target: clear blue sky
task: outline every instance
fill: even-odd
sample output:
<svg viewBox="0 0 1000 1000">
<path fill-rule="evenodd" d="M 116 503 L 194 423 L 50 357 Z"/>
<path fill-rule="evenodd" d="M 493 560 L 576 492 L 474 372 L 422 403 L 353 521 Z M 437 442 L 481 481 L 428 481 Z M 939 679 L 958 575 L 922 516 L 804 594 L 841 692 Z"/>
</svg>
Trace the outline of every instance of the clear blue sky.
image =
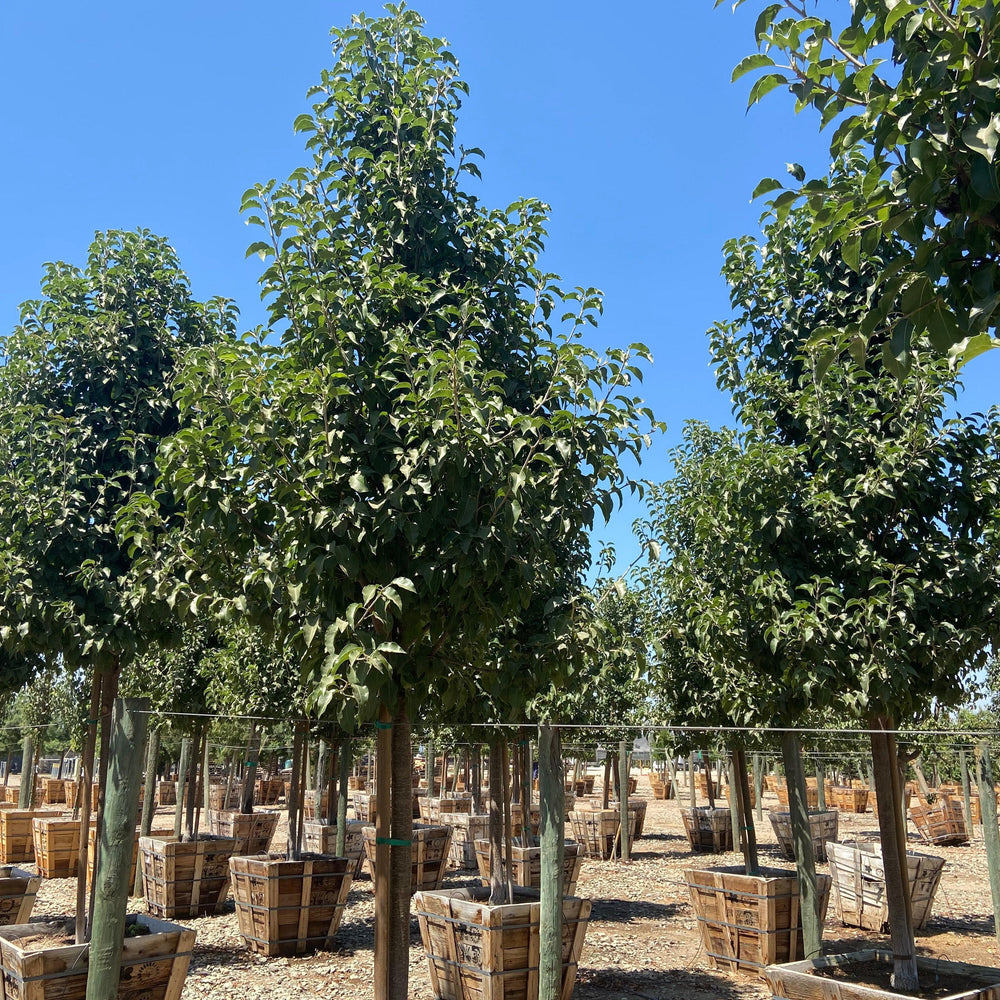
<svg viewBox="0 0 1000 1000">
<path fill-rule="evenodd" d="M 708 366 L 706 328 L 729 313 L 720 271 L 723 240 L 757 230 L 760 210 L 748 197 L 761 176 L 783 176 L 786 161 L 801 161 L 811 174 L 825 170 L 825 148 L 812 115 L 794 116 L 790 98 L 777 92 L 745 115 L 747 79 L 730 85 L 731 68 L 752 49 L 752 24 L 760 5 L 750 2 L 736 14 L 707 0 L 639 2 L 426 0 L 415 4 L 433 33 L 448 39 L 472 90 L 459 123 L 459 140 L 486 150 L 481 197 L 488 205 L 505 205 L 519 196 L 538 196 L 553 206 L 546 265 L 571 284 L 595 285 L 606 292 L 605 316 L 594 345 L 645 341 L 656 353 L 644 394 L 668 429 L 646 458 L 640 474 L 659 480 L 670 474 L 666 454 L 688 417 L 719 424 L 731 420 L 728 401 L 717 392 Z M 265 321 L 257 290 L 258 259 L 244 260 L 245 247 L 255 238 L 237 213 L 241 193 L 255 182 L 286 175 L 306 159 L 291 121 L 307 107 L 306 90 L 330 62 L 329 27 L 347 23 L 358 6 L 336 0 L 275 5 L 251 0 L 178 0 L 156 5 L 110 0 L 90 5 L 53 0 L 45 4 L 5 4 L 0 14 L 3 154 L 0 159 L 6 237 L 0 250 L 0 330 L 14 326 L 18 303 L 37 294 L 42 262 L 59 259 L 81 264 L 95 229 L 146 227 L 171 239 L 199 297 L 223 293 L 239 302 L 245 329 Z M 1000 351 L 972 363 L 961 410 L 983 409 L 995 401 Z M 641 509 L 631 504 L 596 535 L 617 540 L 622 561 L 632 558 L 630 523 Z"/>
</svg>

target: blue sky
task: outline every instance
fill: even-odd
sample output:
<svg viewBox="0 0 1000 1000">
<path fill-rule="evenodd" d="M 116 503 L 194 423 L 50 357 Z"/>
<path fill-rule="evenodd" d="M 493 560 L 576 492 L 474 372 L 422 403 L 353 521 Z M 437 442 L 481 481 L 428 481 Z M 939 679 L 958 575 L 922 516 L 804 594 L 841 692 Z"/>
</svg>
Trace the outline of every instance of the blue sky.
<svg viewBox="0 0 1000 1000">
<path fill-rule="evenodd" d="M 449 40 L 472 91 L 459 122 L 459 140 L 486 152 L 480 196 L 491 207 L 534 195 L 553 206 L 546 265 L 571 284 L 594 285 L 606 292 L 604 319 L 593 345 L 646 342 L 656 354 L 643 393 L 669 429 L 649 453 L 639 474 L 657 480 L 670 474 L 666 455 L 688 417 L 720 424 L 731 419 L 728 401 L 717 392 L 708 365 L 706 328 L 729 313 L 720 271 L 723 240 L 757 230 L 760 210 L 748 197 L 761 176 L 783 176 L 786 161 L 802 162 L 810 174 L 825 170 L 825 147 L 812 115 L 794 116 L 790 98 L 777 92 L 746 114 L 747 78 L 730 85 L 731 68 L 753 48 L 752 25 L 760 4 L 748 3 L 735 14 L 706 0 L 622 3 L 427 0 L 413 5 L 427 18 L 428 30 Z M 171 239 L 199 297 L 222 293 L 237 300 L 247 329 L 265 319 L 256 284 L 260 261 L 243 257 L 254 236 L 238 215 L 239 196 L 254 182 L 283 177 L 306 159 L 291 121 L 309 105 L 304 94 L 330 60 L 329 27 L 348 23 L 356 4 L 302 0 L 281 7 L 252 0 L 179 0 L 155 5 L 113 0 L 88 5 L 52 0 L 45 5 L 5 4 L 0 15 L 5 57 L 0 66 L 0 133 L 5 141 L 0 163 L 6 238 L 0 246 L 0 330 L 14 326 L 18 303 L 37 294 L 42 262 L 59 259 L 80 263 L 95 229 L 146 227 Z M 983 410 L 994 402 L 1000 351 L 970 365 L 961 411 Z M 632 559 L 630 522 L 641 510 L 632 503 L 596 535 L 617 541 L 623 562 Z"/>
</svg>

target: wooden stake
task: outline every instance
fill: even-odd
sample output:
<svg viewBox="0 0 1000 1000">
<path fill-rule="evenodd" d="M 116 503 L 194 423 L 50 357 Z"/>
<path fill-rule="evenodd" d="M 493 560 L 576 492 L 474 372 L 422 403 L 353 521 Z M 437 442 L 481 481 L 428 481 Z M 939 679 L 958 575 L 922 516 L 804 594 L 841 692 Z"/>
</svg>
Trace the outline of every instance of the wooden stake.
<svg viewBox="0 0 1000 1000">
<path fill-rule="evenodd" d="M 631 842 L 628 809 L 629 765 L 625 740 L 620 740 L 619 745 L 619 781 L 620 797 L 619 801 L 620 823 L 621 861 L 627 863 L 631 861 Z"/>
<path fill-rule="evenodd" d="M 376 869 L 374 875 L 375 909 L 374 1000 L 391 1000 L 389 977 L 390 961 L 390 847 L 391 815 L 391 716 L 387 707 L 383 705 L 380 710 L 376 739 L 376 765 L 379 782 L 375 785 L 376 805 Z"/>
<path fill-rule="evenodd" d="M 974 825 L 972 821 L 971 798 L 971 786 L 970 775 L 967 756 L 964 748 L 960 748 L 959 751 L 965 820 L 968 833 L 971 839 L 974 831 Z M 980 811 L 982 820 L 982 809 Z"/>
<path fill-rule="evenodd" d="M 18 808 L 22 810 L 30 809 L 32 805 L 34 786 L 33 764 L 35 743 L 33 731 L 29 730 L 24 737 L 22 747 L 21 778 L 18 795 Z"/>
<path fill-rule="evenodd" d="M 989 746 L 983 741 L 979 746 L 977 756 L 977 777 L 980 793 L 981 818 L 990 882 L 994 916 L 995 934 L 1000 945 L 1000 831 L 998 825 L 995 782 Z"/>
<path fill-rule="evenodd" d="M 183 737 L 181 743 L 181 747 L 177 778 L 174 827 L 174 836 L 177 841 L 181 839 L 183 828 L 183 817 L 186 787 L 189 779 L 190 759 L 192 741 L 189 737 Z"/>
<path fill-rule="evenodd" d="M 753 760 L 754 786 L 756 806 L 756 817 L 758 821 L 762 821 L 763 778 L 763 762 L 760 754 L 754 754 Z"/>
<path fill-rule="evenodd" d="M 150 834 L 155 809 L 156 779 L 156 765 L 159 757 L 160 741 L 160 732 L 157 728 L 149 733 L 146 750 L 144 795 L 140 828 L 140 836 L 146 836 Z M 137 862 L 132 892 L 133 897 L 143 897 L 143 891 L 142 864 Z"/>
<path fill-rule="evenodd" d="M 337 829 L 336 852 L 338 857 L 343 857 L 346 850 L 346 835 L 348 800 L 348 791 L 350 772 L 352 764 L 352 750 L 350 738 L 344 738 L 340 745 L 340 751 L 339 784 L 337 806 Z"/>
<path fill-rule="evenodd" d="M 562 878 L 565 848 L 564 825 L 564 797 L 563 774 L 559 730 L 549 725 L 541 725 L 538 732 L 538 745 L 540 818 L 540 918 L 539 1000 L 560 1000 L 562 993 Z"/>
<path fill-rule="evenodd" d="M 76 921 L 75 936 L 77 945 L 87 942 L 87 895 L 86 872 L 88 856 L 93 774 L 96 749 L 98 714 L 100 710 L 101 675 L 95 670 L 92 676 L 90 710 L 79 774 L 80 827 L 76 896 Z"/>
</svg>

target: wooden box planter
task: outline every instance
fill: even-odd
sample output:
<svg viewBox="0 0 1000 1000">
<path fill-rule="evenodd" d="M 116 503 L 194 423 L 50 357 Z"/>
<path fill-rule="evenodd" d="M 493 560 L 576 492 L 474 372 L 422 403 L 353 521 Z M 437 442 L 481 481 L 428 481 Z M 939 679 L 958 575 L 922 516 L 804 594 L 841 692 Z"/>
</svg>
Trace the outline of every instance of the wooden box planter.
<svg viewBox="0 0 1000 1000">
<path fill-rule="evenodd" d="M 240 806 L 240 789 L 238 783 L 234 781 L 228 788 L 229 792 L 227 797 L 227 784 L 211 784 L 209 790 L 209 810 L 214 811 L 237 810 Z"/>
<path fill-rule="evenodd" d="M 454 813 L 442 816 L 442 822 L 451 827 L 452 831 L 448 865 L 449 869 L 477 869 L 476 840 L 488 838 L 489 816 L 484 814 Z"/>
<path fill-rule="evenodd" d="M 747 876 L 742 867 L 710 869 L 688 869 L 685 874 L 704 949 L 713 967 L 730 971 L 741 970 L 762 972 L 765 966 L 793 960 L 803 954 L 798 881 L 795 871 L 765 870 L 758 876 Z M 831 879 L 829 875 L 817 874 L 817 887 L 820 894 L 821 926 L 828 906 Z"/>
<path fill-rule="evenodd" d="M 512 845 L 512 881 L 515 886 L 540 890 L 541 866 L 541 849 L 538 843 L 538 838 L 531 838 L 531 844 Z M 562 889 L 564 897 L 574 895 L 584 856 L 581 846 L 573 841 L 566 841 L 564 859 Z M 484 885 L 489 886 L 491 873 L 490 848 L 488 839 L 479 839 L 475 843 L 476 858 L 481 879 Z"/>
<path fill-rule="evenodd" d="M 248 857 L 232 857 L 229 862 L 239 930 L 250 951 L 269 956 L 302 954 L 308 951 L 331 949 L 341 921 L 353 878 L 354 865 L 349 859 L 308 854 L 298 861 L 285 860 L 283 855 Z"/>
<path fill-rule="evenodd" d="M 666 800 L 672 797 L 672 787 L 669 778 L 665 781 L 655 774 L 651 774 L 649 778 L 654 800 Z"/>
<path fill-rule="evenodd" d="M 903 808 L 904 812 L 908 810 L 913 796 L 912 790 L 907 787 L 902 793 Z M 870 790 L 869 803 L 873 816 L 877 821 L 878 813 L 877 798 L 873 791 Z"/>
<path fill-rule="evenodd" d="M 364 792 L 355 792 L 352 797 L 353 806 L 355 814 L 355 819 L 364 823 L 374 823 L 376 815 L 376 796 L 372 794 L 368 794 Z"/>
<path fill-rule="evenodd" d="M 926 842 L 942 845 L 956 845 L 966 843 L 969 839 L 966 827 L 962 803 L 957 800 L 946 797 L 931 805 L 916 804 L 910 806 L 910 815 L 916 826 L 921 839 Z"/>
<path fill-rule="evenodd" d="M 616 809 L 602 809 L 592 808 L 574 810 L 569 817 L 574 841 L 579 843 L 586 857 L 608 860 L 615 854 L 621 853 L 618 841 L 620 826 L 620 811 Z M 630 844 L 635 840 L 636 813 L 629 809 L 629 830 Z"/>
<path fill-rule="evenodd" d="M 839 828 L 839 813 L 836 809 L 823 812 L 816 811 L 809 814 L 810 829 L 815 861 L 820 862 L 827 861 L 827 842 L 837 840 Z M 790 813 L 771 809 L 769 818 L 780 848 L 788 859 L 795 860 Z"/>
<path fill-rule="evenodd" d="M 868 808 L 869 792 L 868 788 L 859 788 L 836 786 L 832 790 L 831 803 L 842 811 L 857 814 L 864 814 Z"/>
<path fill-rule="evenodd" d="M 699 771 L 696 775 L 696 780 L 697 788 L 702 797 L 707 798 L 709 794 L 709 780 L 706 774 Z M 718 783 L 712 780 L 711 785 L 713 797 L 718 795 Z"/>
<path fill-rule="evenodd" d="M 305 792 L 304 797 L 303 813 L 305 819 L 313 820 L 322 817 L 327 815 L 329 800 L 329 788 L 323 790 L 320 800 L 320 817 L 316 816 L 316 792 L 314 789 Z"/>
<path fill-rule="evenodd" d="M 32 831 L 32 819 L 40 813 L 34 810 L 11 809 L 0 809 L 0 864 L 30 863 L 34 861 L 34 851 Z"/>
<path fill-rule="evenodd" d="M 808 810 L 818 810 L 818 790 L 815 784 L 806 787 L 806 804 Z M 786 784 L 782 784 L 777 787 L 777 794 L 780 805 L 787 809 L 789 804 L 788 793 L 788 789 Z"/>
<path fill-rule="evenodd" d="M 430 823 L 437 823 L 442 821 L 444 816 L 459 813 L 471 813 L 473 809 L 473 803 L 471 795 L 467 796 L 438 798 L 426 796 L 418 797 L 418 807 L 420 818 L 424 821 Z"/>
<path fill-rule="evenodd" d="M 32 831 L 35 861 L 40 875 L 44 878 L 68 878 L 75 877 L 77 873 L 80 844 L 80 821 L 67 816 L 50 816 L 36 815 L 32 821 Z M 91 820 L 91 829 L 95 828 L 97 820 Z"/>
<path fill-rule="evenodd" d="M 884 933 L 889 931 L 883 859 L 880 842 L 862 842 L 855 845 L 829 843 L 828 848 L 833 882 L 832 889 L 835 914 L 845 924 Z M 907 878 L 911 900 L 914 928 L 924 929 L 930 917 L 934 898 L 945 862 L 943 858 L 908 851 L 906 856 Z"/>
<path fill-rule="evenodd" d="M 349 791 L 364 791 L 366 788 L 366 779 L 362 776 L 349 776 L 348 781 L 348 787 Z"/>
<path fill-rule="evenodd" d="M 489 889 L 468 888 L 438 892 L 421 892 L 416 895 L 415 906 L 428 963 L 431 986 L 434 996 L 443 1000 L 537 1000 L 540 944 L 538 892 L 515 888 L 514 903 L 490 907 L 488 903 Z M 563 973 L 560 1000 L 571 1000 L 591 907 L 591 901 L 567 896 L 563 901 L 561 957 Z"/>
<path fill-rule="evenodd" d="M 177 785 L 176 781 L 170 780 L 161 780 L 157 782 L 157 802 L 159 806 L 176 805 Z"/>
<path fill-rule="evenodd" d="M 681 808 L 680 813 L 689 843 L 693 851 L 711 853 L 725 853 L 733 850 L 732 812 L 727 808 L 694 807 L 696 808 Z"/>
<path fill-rule="evenodd" d="M 89 889 L 94 876 L 96 853 L 96 823 L 91 823 L 88 837 L 87 884 Z M 139 828 L 137 827 L 133 841 L 129 880 L 129 886 L 134 885 L 138 860 Z M 154 837 L 171 837 L 173 828 L 168 829 L 153 830 L 150 835 Z"/>
<path fill-rule="evenodd" d="M 635 821 L 634 826 L 633 839 L 638 839 L 642 836 L 643 832 L 647 809 L 647 800 L 640 798 L 629 798 L 628 803 L 629 813 L 635 812 Z"/>
<path fill-rule="evenodd" d="M 279 778 L 259 778 L 255 784 L 255 804 L 264 807 L 278 804 L 284 794 L 284 781 Z"/>
<path fill-rule="evenodd" d="M 529 835 L 538 836 L 541 818 L 541 811 L 539 806 L 531 806 L 527 831 L 524 827 L 522 806 L 518 803 L 511 804 L 512 836 L 517 837 Z"/>
<path fill-rule="evenodd" d="M 798 961 L 766 968 L 764 975 L 776 1000 L 916 1000 L 911 995 L 850 982 L 850 965 L 877 962 L 892 970 L 892 952 L 873 949 L 858 952 Z M 960 990 L 941 1000 L 994 1000 L 1000 993 L 1000 969 L 917 956 L 916 962 L 921 983 L 931 984 L 940 976 L 952 977 L 961 985 Z M 845 972 L 835 980 L 815 973 L 825 968 L 836 968 Z"/>
<path fill-rule="evenodd" d="M 434 890 L 440 887 L 447 867 L 452 830 L 450 826 L 434 826 L 414 824 L 413 829 L 411 852 L 411 894 L 422 890 L 427 891 Z M 375 877 L 376 855 L 376 832 L 374 826 L 364 826 L 363 831 L 366 856 L 373 881 Z"/>
<path fill-rule="evenodd" d="M 42 777 L 40 781 L 39 802 L 44 805 L 63 803 L 67 803 L 66 792 L 66 780 L 49 777 Z"/>
<path fill-rule="evenodd" d="M 89 944 L 72 944 L 74 923 L 71 919 L 62 922 L 29 923 L 0 928 L 0 966 L 2 970 L 5 1000 L 43 1000 L 47 997 L 57 997 L 61 1000 L 82 1000 L 86 993 L 89 958 Z M 125 936 L 118 992 L 118 1000 L 179 1000 L 186 977 L 195 939 L 195 930 L 143 916 L 130 915 L 126 919 L 126 927 L 137 924 L 146 928 L 149 933 Z M 54 946 L 44 947 L 39 943 L 42 938 L 51 938 Z M 31 940 L 31 945 L 23 945 L 27 938 Z"/>
<path fill-rule="evenodd" d="M 307 853 L 331 856 L 336 856 L 337 824 L 326 824 L 320 821 L 303 821 L 304 849 Z M 343 856 L 354 862 L 352 872 L 354 879 L 360 874 L 365 858 L 363 830 L 365 824 L 358 821 L 348 821 L 345 836 L 345 850 Z"/>
<path fill-rule="evenodd" d="M 753 784 L 750 784 L 748 791 L 749 791 L 749 798 L 751 807 L 756 805 L 756 793 Z M 728 803 L 732 794 L 732 786 L 727 785 L 725 791 L 725 797 Z"/>
<path fill-rule="evenodd" d="M 278 825 L 279 813 L 275 811 L 259 811 L 248 814 L 231 811 L 216 812 L 210 810 L 207 815 L 208 831 L 212 836 L 235 840 L 237 844 L 234 854 L 263 854 L 269 851 L 271 841 Z"/>
<path fill-rule="evenodd" d="M 595 776 L 591 775 L 586 775 L 583 780 L 584 782 L 584 795 L 592 795 L 594 791 Z"/>
<path fill-rule="evenodd" d="M 41 883 L 41 878 L 21 869 L 3 865 L 0 869 L 0 926 L 28 923 L 38 890 Z"/>
<path fill-rule="evenodd" d="M 230 885 L 228 860 L 235 852 L 238 843 L 233 839 L 207 837 L 186 843 L 170 838 L 141 837 L 139 845 L 142 859 L 144 892 L 148 911 L 158 917 L 196 917 L 219 912 L 225 903 Z"/>
</svg>

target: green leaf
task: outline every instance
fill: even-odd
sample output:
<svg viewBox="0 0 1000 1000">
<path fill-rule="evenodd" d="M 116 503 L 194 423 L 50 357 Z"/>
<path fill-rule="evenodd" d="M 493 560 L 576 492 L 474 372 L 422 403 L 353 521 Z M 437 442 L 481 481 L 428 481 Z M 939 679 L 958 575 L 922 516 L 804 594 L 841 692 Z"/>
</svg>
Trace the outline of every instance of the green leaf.
<svg viewBox="0 0 1000 1000">
<path fill-rule="evenodd" d="M 772 177 L 768 177 L 761 180 L 754 189 L 751 196 L 751 201 L 759 197 L 775 190 L 783 189 L 784 186 L 782 182 Z"/>
<path fill-rule="evenodd" d="M 760 101 L 763 97 L 774 89 L 779 86 L 788 84 L 788 80 L 783 74 L 777 73 L 770 73 L 761 76 L 754 82 L 749 95 L 747 105 L 748 109 Z"/>
<path fill-rule="evenodd" d="M 805 180 L 805 170 L 800 164 L 792 162 L 786 164 L 787 172 L 792 175 L 795 179 L 801 183 Z"/>
<path fill-rule="evenodd" d="M 772 67 L 776 64 L 768 55 L 761 53 L 754 53 L 747 56 L 734 68 L 730 82 L 734 82 L 748 72 L 758 69 Z"/>
</svg>

